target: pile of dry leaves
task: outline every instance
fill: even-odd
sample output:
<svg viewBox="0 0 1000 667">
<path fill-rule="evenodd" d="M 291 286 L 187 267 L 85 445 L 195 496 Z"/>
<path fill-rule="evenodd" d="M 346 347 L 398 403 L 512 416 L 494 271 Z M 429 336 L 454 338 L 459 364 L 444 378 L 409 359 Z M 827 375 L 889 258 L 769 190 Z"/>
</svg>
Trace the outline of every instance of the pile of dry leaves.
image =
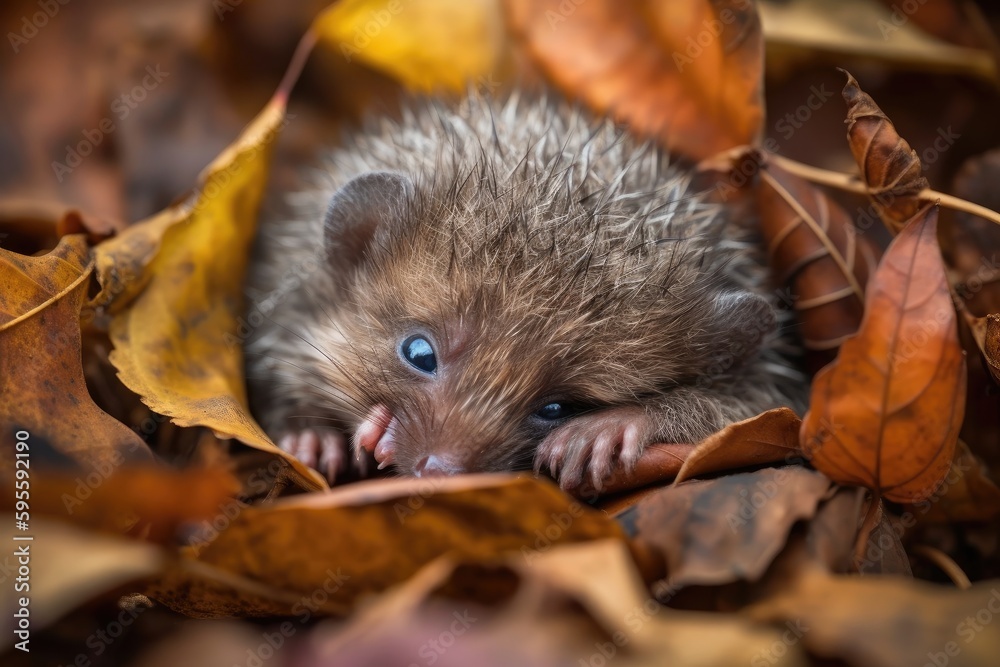
<svg viewBox="0 0 1000 667">
<path fill-rule="evenodd" d="M 1000 285 L 1000 213 L 1000 201 L 996 119 L 1000 74 L 990 16 L 959 0 L 815 2 L 543 0 L 344 0 L 333 5 L 229 0 L 83 5 L 44 0 L 11 3 L 0 12 L 12 53 L 1 65 L 0 99 L 12 122 L 0 135 L 0 421 L 4 554 L 0 559 L 5 659 L 64 665 L 698 665 L 986 665 L 1000 656 L 1000 487 Z M 241 343 L 255 325 L 241 295 L 254 220 L 269 187 L 281 189 L 292 163 L 366 114 L 384 113 L 411 91 L 453 97 L 471 87 L 486 93 L 549 87 L 620 120 L 696 167 L 705 196 L 753 211 L 768 247 L 778 296 L 796 313 L 813 378 L 810 409 L 803 419 L 782 408 L 731 426 L 700 443 L 653 446 L 633 473 L 574 498 L 530 474 L 375 480 L 330 490 L 322 477 L 275 447 L 247 411 Z M 913 132 L 912 147 L 856 79 L 834 65 L 854 70 Z M 930 180 L 951 177 L 950 194 L 932 189 Z"/>
</svg>

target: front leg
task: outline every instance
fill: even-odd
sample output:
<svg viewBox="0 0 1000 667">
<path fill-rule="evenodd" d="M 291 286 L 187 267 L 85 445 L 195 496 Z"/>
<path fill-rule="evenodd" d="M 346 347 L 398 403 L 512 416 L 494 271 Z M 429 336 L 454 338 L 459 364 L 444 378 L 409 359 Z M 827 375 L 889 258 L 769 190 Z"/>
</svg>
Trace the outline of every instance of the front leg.
<svg viewBox="0 0 1000 667">
<path fill-rule="evenodd" d="M 613 407 L 575 417 L 553 430 L 539 445 L 534 460 L 535 470 L 548 469 L 564 490 L 577 490 L 586 479 L 598 490 L 617 469 L 632 470 L 648 445 L 655 443 L 696 443 L 729 424 L 752 416 L 782 403 L 778 398 L 757 393 L 760 400 L 752 400 L 752 392 L 737 396 L 690 387 L 679 387 L 649 401 L 646 405 Z"/>
</svg>

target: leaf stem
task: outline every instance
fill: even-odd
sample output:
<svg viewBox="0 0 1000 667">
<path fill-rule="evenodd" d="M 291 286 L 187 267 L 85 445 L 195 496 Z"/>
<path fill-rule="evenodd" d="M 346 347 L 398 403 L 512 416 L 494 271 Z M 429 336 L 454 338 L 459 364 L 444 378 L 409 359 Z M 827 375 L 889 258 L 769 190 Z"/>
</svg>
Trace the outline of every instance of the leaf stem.
<svg viewBox="0 0 1000 667">
<path fill-rule="evenodd" d="M 868 187 L 855 176 L 811 166 L 770 152 L 766 157 L 783 169 L 815 183 L 863 195 L 869 195 Z M 936 202 L 943 207 L 977 216 L 1000 225 L 1000 213 L 979 205 L 957 197 L 926 188 L 916 194 L 921 201 Z"/>
</svg>

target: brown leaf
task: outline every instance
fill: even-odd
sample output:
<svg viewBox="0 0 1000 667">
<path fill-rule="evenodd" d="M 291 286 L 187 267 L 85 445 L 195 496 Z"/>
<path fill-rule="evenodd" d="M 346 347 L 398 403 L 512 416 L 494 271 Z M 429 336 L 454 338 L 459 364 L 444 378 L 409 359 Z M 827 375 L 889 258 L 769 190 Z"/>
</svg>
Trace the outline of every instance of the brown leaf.
<svg viewBox="0 0 1000 667">
<path fill-rule="evenodd" d="M 996 381 L 1000 384 L 1000 314 L 991 314 L 987 316 L 983 346 L 983 350 L 984 356 L 991 374 Z"/>
<path fill-rule="evenodd" d="M 865 315 L 857 335 L 843 344 L 836 360 L 814 378 L 810 410 L 802 423 L 801 445 L 816 467 L 840 483 L 867 486 L 891 500 L 913 503 L 929 496 L 947 473 L 964 413 L 966 382 L 964 354 L 957 340 L 956 319 L 936 239 L 937 206 L 928 206 L 906 226 L 888 249 L 868 289 Z"/>
<path fill-rule="evenodd" d="M 606 515 L 572 500 L 550 483 L 526 476 L 496 475 L 475 475 L 428 479 L 392 479 L 359 483 L 322 494 L 310 494 L 264 507 L 243 507 L 225 522 L 225 529 L 212 541 L 187 548 L 184 562 L 153 585 L 147 594 L 175 610 L 202 617 L 299 614 L 294 603 L 325 588 L 321 610 L 326 614 L 345 614 L 366 595 L 403 582 L 433 560 L 447 553 L 460 560 L 477 561 L 512 552 L 527 558 L 548 551 L 554 544 L 605 538 L 623 538 L 620 526 Z"/>
<path fill-rule="evenodd" d="M 558 546 L 528 562 L 515 555 L 491 565 L 470 566 L 439 560 L 360 610 L 340 632 L 310 637 L 305 664 L 372 665 L 407 664 L 427 646 L 428 637 L 436 637 L 458 617 L 475 619 L 440 663 L 451 666 L 564 665 L 588 664 L 586 656 L 602 657 L 607 664 L 708 666 L 752 664 L 755 657 L 764 656 L 780 639 L 780 630 L 748 622 L 737 614 L 712 616 L 663 608 L 650 594 L 637 574 L 626 547 L 616 540 L 601 540 Z M 502 577 L 510 580 L 519 594 L 492 601 L 490 607 L 476 606 L 474 596 L 446 597 L 441 591 L 464 591 L 461 584 Z M 777 663 L 786 667 L 806 665 L 805 656 L 796 647 L 789 647 Z"/>
<path fill-rule="evenodd" d="M 927 179 L 922 176 L 922 166 L 916 152 L 896 131 L 892 123 L 869 95 L 863 92 L 852 75 L 845 71 L 848 80 L 842 93 L 847 106 L 848 141 L 874 205 L 884 223 L 894 234 L 899 232 L 905 222 L 914 217 L 922 205 L 916 194 L 929 187 Z"/>
<path fill-rule="evenodd" d="M 861 487 L 835 486 L 831 487 L 829 497 L 821 502 L 814 516 L 794 531 L 785 547 L 759 585 L 754 587 L 757 600 L 774 592 L 781 593 L 804 572 L 819 568 L 832 573 L 861 572 L 865 574 L 897 574 L 912 577 L 908 558 L 888 517 L 881 506 L 876 511 L 878 520 L 864 536 L 860 532 L 867 527 L 863 524 L 871 494 Z M 859 558 L 856 552 L 858 540 L 866 540 Z"/>
<path fill-rule="evenodd" d="M 950 468 L 944 482 L 931 498 L 913 508 L 921 521 L 948 523 L 961 521 L 980 522 L 992 522 L 1000 515 L 1000 489 L 991 478 L 987 469 L 963 441 L 959 440 Z"/>
<path fill-rule="evenodd" d="M 80 316 L 93 268 L 83 235 L 65 236 L 52 252 L 38 257 L 28 257 L 0 249 L 0 376 L 0 437 L 8 451 L 28 451 L 39 458 L 47 449 L 56 457 L 63 455 L 87 468 L 113 469 L 128 458 L 146 459 L 151 455 L 144 442 L 133 432 L 98 408 L 89 395 L 82 370 Z M 3 466 L 13 468 L 13 456 L 3 458 Z"/>
<path fill-rule="evenodd" d="M 954 295 L 964 322 L 968 325 L 959 331 L 963 345 L 972 358 L 967 371 L 969 376 L 966 416 L 961 436 L 978 456 L 982 457 L 996 476 L 1000 469 L 1000 412 L 993 374 L 985 351 L 987 322 L 985 316 L 1000 313 L 1000 225 L 965 212 L 954 212 L 952 223 L 942 226 L 939 233 L 943 253 L 949 266 Z M 1000 180 L 1000 149 L 995 149 L 969 159 L 962 166 L 953 183 L 953 195 L 994 210 L 1000 210 L 1000 188 L 995 187 Z"/>
<path fill-rule="evenodd" d="M 679 586 L 694 584 L 715 585 L 741 580 L 754 581 L 762 575 L 782 548 L 794 523 L 813 516 L 820 501 L 830 490 L 830 480 L 818 473 L 796 466 L 787 466 L 699 481 L 691 481 L 664 489 L 645 499 L 628 512 L 635 512 L 633 517 L 622 517 L 623 521 L 635 521 L 638 543 L 652 546 L 663 556 L 671 585 Z"/>
<path fill-rule="evenodd" d="M 625 4 L 604 0 L 570 3 L 559 0 L 507 0 L 511 31 L 525 42 L 528 53 L 557 87 L 572 98 L 581 98 L 598 113 L 610 114 L 629 125 L 633 131 L 659 139 L 667 148 L 694 159 L 702 159 L 733 146 L 756 143 L 761 134 L 763 119 L 762 92 L 763 46 L 755 4 L 736 0 L 665 3 L 648 0 Z"/>
<path fill-rule="evenodd" d="M 994 609 L 1000 609 L 1000 582 L 994 580 L 981 582 L 964 591 L 896 577 L 868 576 L 864 577 L 832 576 L 819 570 L 809 570 L 798 580 L 773 597 L 749 609 L 747 615 L 760 621 L 787 625 L 800 631 L 794 633 L 812 655 L 870 667 L 892 667 L 900 665 L 943 665 L 958 667 L 994 664 L 1000 649 L 1000 629 Z M 977 614 L 994 622 L 975 622 Z"/>
<path fill-rule="evenodd" d="M 1000 250 L 1000 225 L 965 212 L 955 212 L 954 224 L 946 225 L 942 230 L 942 251 L 953 272 L 954 291 L 972 313 L 977 316 L 1000 312 L 1000 265 L 996 259 Z M 1000 149 L 994 149 L 965 161 L 954 180 L 953 195 L 995 210 L 1000 210 L 1000 190 L 995 186 L 1000 178 Z"/>
<path fill-rule="evenodd" d="M 855 230 L 852 220 L 843 208 L 815 186 L 769 161 L 760 172 L 760 183 L 756 189 L 762 235 L 767 245 L 771 267 L 776 273 L 776 281 L 785 287 L 788 302 L 795 308 L 812 369 L 817 370 L 830 361 L 835 350 L 858 329 L 864 308 L 864 290 L 877 262 L 877 251 L 867 237 Z"/>
<path fill-rule="evenodd" d="M 687 458 L 674 481 L 674 485 L 691 478 L 711 473 L 790 460 L 799 455 L 798 437 L 801 421 L 791 409 L 783 407 L 770 410 L 751 418 L 732 424 L 703 440 Z"/>
</svg>

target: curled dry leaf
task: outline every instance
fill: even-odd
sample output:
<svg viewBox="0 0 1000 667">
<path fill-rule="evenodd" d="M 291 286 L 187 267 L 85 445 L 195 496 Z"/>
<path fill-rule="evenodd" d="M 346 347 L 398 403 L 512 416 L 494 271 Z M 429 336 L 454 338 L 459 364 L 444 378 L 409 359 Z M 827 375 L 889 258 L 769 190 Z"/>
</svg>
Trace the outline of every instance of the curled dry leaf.
<svg viewBox="0 0 1000 667">
<path fill-rule="evenodd" d="M 783 407 L 770 410 L 751 418 L 732 424 L 703 440 L 687 458 L 674 481 L 675 485 L 690 478 L 717 472 L 790 460 L 799 456 L 798 437 L 801 421 L 791 409 Z"/>
<path fill-rule="evenodd" d="M 649 0 L 625 4 L 604 0 L 570 3 L 559 0 L 508 0 L 506 4 L 512 32 L 525 43 L 527 51 L 551 81 L 569 96 L 582 98 L 594 111 L 609 114 L 628 124 L 635 132 L 657 138 L 676 153 L 698 160 L 735 146 L 755 143 L 761 135 L 763 120 L 762 87 L 763 43 L 755 4 L 736 0 L 663 3 Z"/>
<path fill-rule="evenodd" d="M 84 235 L 71 235 L 63 238 L 51 253 L 34 258 L 0 249 L 0 376 L 0 439 L 9 453 L 14 450 L 16 432 L 34 457 L 41 457 L 48 447 L 53 460 L 64 456 L 87 469 L 112 470 L 128 459 L 145 459 L 151 456 L 147 446 L 135 433 L 100 409 L 90 397 L 84 379 L 81 357 L 81 311 L 93 269 Z M 3 457 L 2 467 L 12 467 L 14 458 Z"/>
<path fill-rule="evenodd" d="M 213 541 L 186 549 L 186 566 L 171 571 L 151 586 L 147 594 L 179 612 L 202 617 L 299 614 L 293 604 L 325 587 L 323 613 L 347 613 L 365 594 L 382 591 L 406 580 L 441 555 L 476 561 L 512 552 L 528 558 L 557 544 L 603 538 L 624 539 L 620 526 L 604 514 L 570 499 L 552 484 L 525 476 L 476 475 L 444 478 L 383 480 L 358 483 L 326 494 L 313 494 L 263 507 L 243 507 Z M 193 577 L 191 563 L 211 568 L 225 577 Z M 230 578 L 253 583 L 259 590 L 230 586 Z M 264 588 L 282 592 L 280 596 L 268 595 Z"/>
<path fill-rule="evenodd" d="M 670 584 L 677 587 L 695 584 L 716 585 L 742 580 L 753 581 L 761 577 L 784 545 L 794 523 L 813 516 L 819 503 L 828 493 L 832 482 L 823 475 L 797 465 L 732 475 L 710 480 L 691 481 L 663 489 L 643 500 L 624 514 L 620 520 L 634 522 L 637 543 L 650 547 L 664 559 Z"/>
<path fill-rule="evenodd" d="M 839 483 L 863 485 L 896 502 L 915 502 L 930 496 L 947 472 L 952 459 L 964 411 L 966 386 L 965 359 L 957 337 L 956 319 L 936 239 L 937 206 L 927 206 L 892 242 L 868 288 L 865 316 L 857 335 L 842 344 L 837 360 L 818 373 L 813 383 L 810 408 L 800 430 L 802 447 L 815 466 Z"/>
<path fill-rule="evenodd" d="M 927 179 L 922 176 L 922 166 L 916 152 L 896 131 L 892 123 L 868 94 L 862 91 L 854 77 L 845 71 L 847 82 L 842 93 L 848 108 L 847 119 L 849 144 L 875 207 L 886 226 L 895 234 L 899 232 L 905 222 L 914 217 L 922 205 L 917 196 L 919 192 L 929 187 Z"/>
<path fill-rule="evenodd" d="M 817 370 L 831 360 L 832 354 L 847 338 L 855 333 L 862 317 L 864 305 L 864 290 L 877 262 L 877 252 L 865 236 L 857 232 L 849 215 L 820 189 L 772 162 L 767 162 L 760 171 L 760 182 L 756 189 L 761 231 L 768 248 L 769 261 L 776 274 L 776 281 L 783 286 L 785 301 L 794 307 L 798 316 L 804 344 L 809 354 L 810 366 Z"/>
<path fill-rule="evenodd" d="M 503 43 L 502 18 L 498 0 L 444 0 L 414 3 L 404 2 L 387 3 L 383 0 L 347 0 L 333 4 L 315 19 L 314 30 L 349 62 L 355 59 L 391 75 L 411 89 L 428 92 L 438 89 L 462 92 L 471 84 L 492 83 Z"/>
</svg>

